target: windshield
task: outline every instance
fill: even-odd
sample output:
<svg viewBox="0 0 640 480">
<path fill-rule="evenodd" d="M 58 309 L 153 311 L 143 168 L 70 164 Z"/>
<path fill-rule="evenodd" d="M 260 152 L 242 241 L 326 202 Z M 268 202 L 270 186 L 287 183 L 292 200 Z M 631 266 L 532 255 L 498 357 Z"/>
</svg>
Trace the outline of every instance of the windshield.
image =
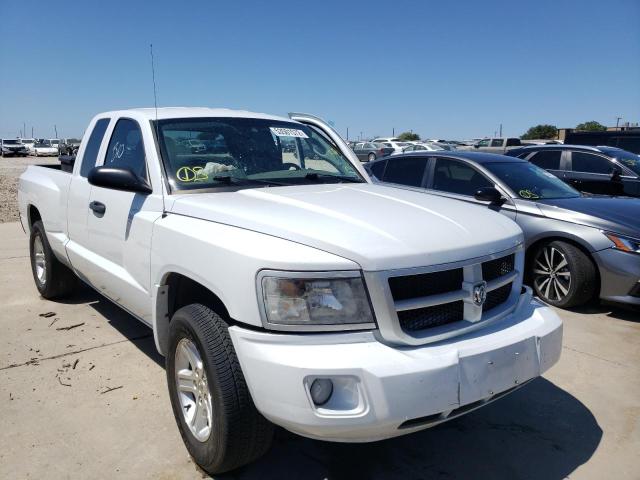
<svg viewBox="0 0 640 480">
<path fill-rule="evenodd" d="M 484 166 L 495 175 L 521 198 L 531 200 L 568 198 L 579 197 L 580 193 L 552 174 L 528 162 L 501 162 L 499 163 L 485 163 Z"/>
<path fill-rule="evenodd" d="M 42 142 L 38 142 L 37 144 L 36 142 L 34 146 L 38 148 L 43 148 L 50 147 L 50 145 L 46 143 Z"/>
<path fill-rule="evenodd" d="M 351 164 L 330 141 L 310 127 L 296 123 L 273 120 L 245 118 L 191 118 L 187 119 L 172 119 L 158 121 L 158 131 L 163 159 L 171 187 L 178 190 L 212 188 L 231 184 L 284 185 L 325 182 L 359 182 L 364 181 Z"/>
<path fill-rule="evenodd" d="M 634 172 L 640 175 L 640 156 L 627 151 L 622 150 L 614 153 L 614 157 L 618 160 L 617 161 L 633 171 Z"/>
<path fill-rule="evenodd" d="M 21 143 L 16 140 L 3 140 L 3 143 L 9 145 L 18 145 Z"/>
</svg>

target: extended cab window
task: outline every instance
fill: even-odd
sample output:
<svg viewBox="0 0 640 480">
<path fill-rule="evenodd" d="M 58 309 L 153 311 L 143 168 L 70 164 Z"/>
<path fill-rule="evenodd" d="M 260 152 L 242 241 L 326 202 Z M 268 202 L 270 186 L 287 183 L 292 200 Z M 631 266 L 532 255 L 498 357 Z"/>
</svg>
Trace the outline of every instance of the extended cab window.
<svg viewBox="0 0 640 480">
<path fill-rule="evenodd" d="M 609 174 L 612 170 L 611 162 L 607 159 L 598 155 L 584 152 L 578 152 L 574 151 L 572 154 L 572 171 L 578 172 Z"/>
<path fill-rule="evenodd" d="M 451 193 L 473 196 L 478 189 L 485 187 L 493 187 L 494 185 L 482 174 L 472 167 L 462 162 L 450 159 L 438 158 L 436 160 L 433 181 L 433 189 Z"/>
<path fill-rule="evenodd" d="M 113 167 L 122 167 L 131 169 L 135 174 L 144 179 L 147 179 L 147 175 L 144 149 L 140 127 L 137 122 L 129 119 L 119 119 L 115 127 L 109 143 L 105 159 L 104 166 Z"/>
<path fill-rule="evenodd" d="M 231 185 L 254 186 L 294 184 L 326 182 L 363 182 L 362 178 L 334 144 L 313 128 L 294 122 L 255 118 L 237 118 L 215 117 L 211 118 L 191 118 L 162 120 L 158 121 L 159 142 L 170 185 L 176 190 L 217 188 Z"/>
<path fill-rule="evenodd" d="M 489 145 L 490 140 L 489 139 L 485 139 L 480 141 L 477 143 L 477 146 L 482 147 L 488 147 Z"/>
<path fill-rule="evenodd" d="M 409 158 L 397 158 L 388 160 L 386 169 L 384 173 L 384 181 L 394 183 L 410 186 L 419 187 L 422 185 L 422 181 L 426 165 L 427 159 L 423 158 L 407 157 Z"/>
<path fill-rule="evenodd" d="M 87 143 L 82 159 L 82 163 L 80 169 L 80 175 L 86 178 L 91 170 L 95 166 L 99 149 L 105 133 L 111 119 L 99 119 L 96 123 Z"/>
<path fill-rule="evenodd" d="M 543 150 L 535 153 L 529 160 L 530 162 L 539 167 L 545 169 L 557 170 L 560 169 L 560 164 L 562 152 L 559 150 Z"/>
<path fill-rule="evenodd" d="M 508 138 L 507 141 L 506 146 L 520 146 L 521 144 L 520 140 L 516 138 Z"/>
<path fill-rule="evenodd" d="M 502 147 L 503 145 L 503 140 L 501 139 L 495 139 L 491 141 L 491 147 Z"/>
</svg>

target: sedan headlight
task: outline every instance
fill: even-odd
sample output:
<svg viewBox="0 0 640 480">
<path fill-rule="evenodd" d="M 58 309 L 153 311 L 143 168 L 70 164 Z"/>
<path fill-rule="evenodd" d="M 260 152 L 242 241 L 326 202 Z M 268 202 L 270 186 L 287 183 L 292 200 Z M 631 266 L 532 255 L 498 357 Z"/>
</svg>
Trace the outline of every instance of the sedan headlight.
<svg viewBox="0 0 640 480">
<path fill-rule="evenodd" d="M 640 254 L 640 240 L 608 232 L 603 232 L 607 238 L 613 242 L 613 248 L 627 252 L 636 253 Z"/>
<path fill-rule="evenodd" d="M 342 330 L 371 328 L 375 327 L 372 310 L 363 280 L 359 272 L 296 273 L 286 272 L 262 272 L 258 279 L 262 293 L 263 316 L 267 327 L 282 330 Z"/>
</svg>

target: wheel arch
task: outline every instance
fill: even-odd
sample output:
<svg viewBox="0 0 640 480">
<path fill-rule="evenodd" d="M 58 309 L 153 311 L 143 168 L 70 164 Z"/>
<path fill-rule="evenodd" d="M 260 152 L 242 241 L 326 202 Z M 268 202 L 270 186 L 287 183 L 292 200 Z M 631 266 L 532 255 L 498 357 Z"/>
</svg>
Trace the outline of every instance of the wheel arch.
<svg viewBox="0 0 640 480">
<path fill-rule="evenodd" d="M 167 350 L 169 325 L 173 314 L 179 309 L 189 304 L 200 303 L 212 309 L 226 321 L 232 323 L 227 307 L 221 298 L 210 288 L 187 274 L 173 271 L 165 274 L 157 290 L 155 305 L 154 335 L 157 349 L 161 354 L 166 355 Z"/>
<path fill-rule="evenodd" d="M 32 204 L 29 204 L 27 208 L 27 219 L 28 223 L 29 231 L 31 231 L 33 224 L 37 221 L 42 220 L 42 216 L 41 216 L 40 212 L 36 206 Z"/>
</svg>

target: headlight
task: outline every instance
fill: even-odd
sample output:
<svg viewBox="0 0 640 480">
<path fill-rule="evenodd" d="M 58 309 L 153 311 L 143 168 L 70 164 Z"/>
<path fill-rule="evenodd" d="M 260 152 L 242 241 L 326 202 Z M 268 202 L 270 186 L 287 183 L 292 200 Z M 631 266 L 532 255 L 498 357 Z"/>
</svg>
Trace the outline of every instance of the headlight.
<svg viewBox="0 0 640 480">
<path fill-rule="evenodd" d="M 258 278 L 260 287 L 264 319 L 267 327 L 283 330 L 339 330 L 373 328 L 375 324 L 365 285 L 359 272 L 296 273 L 286 272 L 262 272 Z"/>
<path fill-rule="evenodd" d="M 640 253 L 640 240 L 612 233 L 607 232 L 603 232 L 607 238 L 613 242 L 613 248 L 627 252 L 636 253 Z"/>
</svg>

